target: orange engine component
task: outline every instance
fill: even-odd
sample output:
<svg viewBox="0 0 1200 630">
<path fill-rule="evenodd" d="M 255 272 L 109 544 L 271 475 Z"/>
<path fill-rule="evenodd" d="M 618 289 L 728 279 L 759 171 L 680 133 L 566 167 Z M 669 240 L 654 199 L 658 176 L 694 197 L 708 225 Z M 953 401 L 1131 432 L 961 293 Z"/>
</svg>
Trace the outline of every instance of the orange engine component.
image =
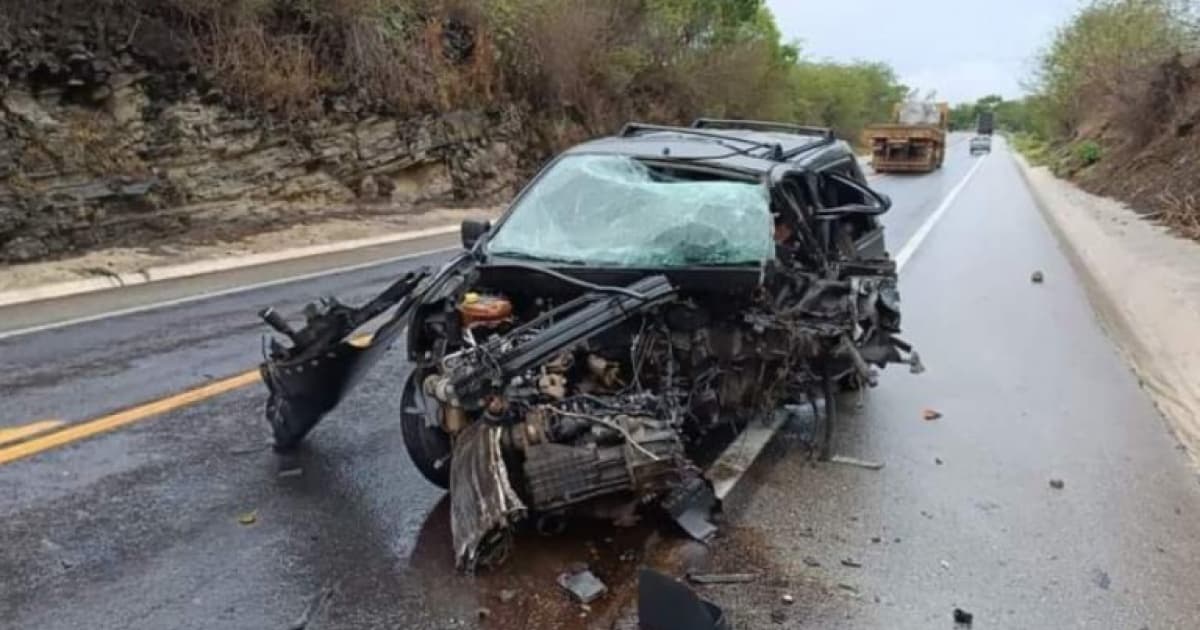
<svg viewBox="0 0 1200 630">
<path fill-rule="evenodd" d="M 477 293 L 467 293 L 458 307 L 463 325 L 469 327 L 477 325 L 492 326 L 509 321 L 511 317 L 513 308 L 511 301 L 502 296 L 494 295 L 481 295 Z"/>
</svg>

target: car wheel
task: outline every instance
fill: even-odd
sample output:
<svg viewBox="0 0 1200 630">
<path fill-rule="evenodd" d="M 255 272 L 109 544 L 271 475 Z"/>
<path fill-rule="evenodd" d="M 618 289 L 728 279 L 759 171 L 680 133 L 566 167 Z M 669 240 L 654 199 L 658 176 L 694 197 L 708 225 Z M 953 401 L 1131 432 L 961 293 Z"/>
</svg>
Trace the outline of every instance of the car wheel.
<svg viewBox="0 0 1200 630">
<path fill-rule="evenodd" d="M 452 443 L 449 435 L 438 426 L 430 426 L 428 419 L 437 413 L 437 406 L 429 401 L 419 385 L 419 372 L 415 370 L 409 374 L 403 389 L 401 403 L 401 426 L 404 443 L 409 457 L 414 465 L 428 481 L 444 489 L 449 488 L 450 476 L 450 459 L 452 452 Z"/>
</svg>

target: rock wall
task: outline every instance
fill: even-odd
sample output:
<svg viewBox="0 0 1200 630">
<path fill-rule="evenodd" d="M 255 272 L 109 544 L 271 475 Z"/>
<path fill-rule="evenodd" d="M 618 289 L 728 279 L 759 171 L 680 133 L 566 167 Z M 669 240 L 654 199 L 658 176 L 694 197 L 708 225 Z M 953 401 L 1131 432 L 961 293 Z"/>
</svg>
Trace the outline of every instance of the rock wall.
<svg viewBox="0 0 1200 630">
<path fill-rule="evenodd" d="M 324 217 L 417 211 L 423 206 L 495 202 L 511 194 L 520 180 L 519 157 L 525 152 L 522 116 L 514 108 L 456 112 L 404 119 L 359 113 L 333 102 L 325 119 L 295 124 L 230 107 L 187 64 L 173 61 L 178 52 L 169 34 L 143 23 L 116 30 L 110 24 L 129 22 L 109 15 L 107 23 L 91 16 L 76 23 L 7 22 L 0 15 L 0 264 L 34 261 L 110 245 L 133 246 L 172 241 L 227 239 L 277 226 Z"/>
</svg>

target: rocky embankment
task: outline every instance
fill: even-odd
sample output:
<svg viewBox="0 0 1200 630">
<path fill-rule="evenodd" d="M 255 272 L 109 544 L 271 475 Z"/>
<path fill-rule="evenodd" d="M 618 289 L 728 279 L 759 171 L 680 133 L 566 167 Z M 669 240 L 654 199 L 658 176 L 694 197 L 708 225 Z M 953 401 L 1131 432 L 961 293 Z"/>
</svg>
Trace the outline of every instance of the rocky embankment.
<svg viewBox="0 0 1200 630">
<path fill-rule="evenodd" d="M 326 115 L 314 121 L 294 122 L 233 107 L 201 72 L 189 64 L 171 29 L 156 20 L 122 14 L 113 7 L 68 22 L 48 4 L 19 19 L 0 15 L 0 265 L 42 260 L 107 246 L 149 246 L 166 242 L 222 240 L 318 219 L 421 211 L 426 206 L 493 202 L 510 194 L 519 179 L 518 157 L 524 152 L 521 116 L 512 107 L 401 118 L 366 113 L 350 97 L 324 96 Z"/>
</svg>

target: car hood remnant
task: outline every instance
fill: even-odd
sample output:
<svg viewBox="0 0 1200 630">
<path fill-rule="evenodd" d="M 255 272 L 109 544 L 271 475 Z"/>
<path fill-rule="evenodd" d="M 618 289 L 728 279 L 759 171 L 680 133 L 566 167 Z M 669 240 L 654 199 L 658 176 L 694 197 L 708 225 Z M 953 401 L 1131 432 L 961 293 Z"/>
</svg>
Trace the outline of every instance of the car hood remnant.
<svg viewBox="0 0 1200 630">
<path fill-rule="evenodd" d="M 799 151 L 835 151 L 836 164 L 856 165 L 850 152 L 825 137 L 788 148 L 726 132 L 667 128 L 678 137 L 721 138 L 701 146 L 662 146 L 663 128 L 643 126 L 653 144 L 624 143 L 606 161 L 592 145 L 580 161 L 562 159 L 566 172 L 548 166 L 495 228 L 464 227 L 466 251 L 435 273 L 425 270 L 406 275 L 361 308 L 325 300 L 306 309 L 306 325 L 297 332 L 272 311 L 263 316 L 291 345 L 272 341 L 262 372 L 270 392 L 266 411 L 280 450 L 292 448 L 336 405 L 406 327 L 411 372 L 399 393 L 404 444 L 423 476 L 450 491 L 455 563 L 466 572 L 498 565 L 513 549 L 513 529 L 526 521 L 545 533 L 560 532 L 571 517 L 600 518 L 622 526 L 655 511 L 676 521 L 686 533 L 703 540 L 715 531 L 707 516 L 718 504 L 701 469 L 707 455 L 731 441 L 749 423 L 788 405 L 815 404 L 839 388 L 875 384 L 875 369 L 898 361 L 920 366 L 908 345 L 896 337 L 900 320 L 895 263 L 887 257 L 875 217 L 889 202 L 867 189 L 860 175 L 827 175 L 821 168 L 785 162 Z M 618 227 L 634 225 L 631 208 L 644 218 L 644 234 Z M 383 320 L 368 344 L 360 338 L 374 320 Z M 588 195 L 572 194 L 573 180 Z M 609 228 L 593 215 L 612 218 Z"/>
</svg>

